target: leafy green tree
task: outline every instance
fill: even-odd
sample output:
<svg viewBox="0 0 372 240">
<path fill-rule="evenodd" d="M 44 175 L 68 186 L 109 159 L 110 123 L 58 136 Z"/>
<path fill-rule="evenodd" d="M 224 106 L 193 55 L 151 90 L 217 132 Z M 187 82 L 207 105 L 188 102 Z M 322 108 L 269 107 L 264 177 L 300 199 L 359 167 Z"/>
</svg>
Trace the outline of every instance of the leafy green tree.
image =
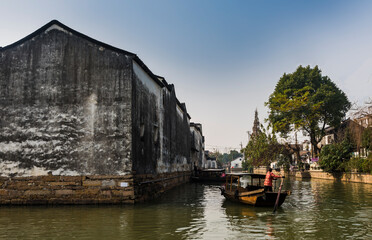
<svg viewBox="0 0 372 240">
<path fill-rule="evenodd" d="M 280 154 L 278 159 L 277 166 L 281 167 L 286 171 L 288 171 L 290 168 L 290 166 L 292 162 L 291 156 L 287 154 L 283 153 L 286 152 L 287 152 L 285 148 L 284 147 L 281 149 L 285 150 L 281 153 L 283 154 Z"/>
<path fill-rule="evenodd" d="M 347 133 L 343 141 L 338 143 L 330 144 L 323 147 L 321 151 L 320 156 L 319 164 L 322 169 L 327 172 L 343 172 L 347 166 L 351 163 L 349 163 L 352 153 L 354 146 L 351 138 L 351 134 Z"/>
<path fill-rule="evenodd" d="M 278 132 L 285 136 L 293 131 L 302 130 L 304 134 L 310 136 L 310 140 L 316 155 L 318 155 L 320 149 L 317 145 L 325 135 L 325 128 L 327 125 L 337 127 L 345 116 L 351 105 L 345 93 L 336 86 L 328 76 L 322 76 L 321 71 L 316 65 L 314 68 L 299 66 L 295 72 L 283 75 L 279 80 L 274 91 L 270 96 L 268 102 L 264 103 L 269 107 L 269 123 L 274 132 Z"/>
<path fill-rule="evenodd" d="M 248 166 L 250 165 L 253 166 L 266 166 L 277 159 L 280 153 L 280 146 L 277 141 L 275 135 L 267 134 L 265 130 L 260 130 L 257 135 L 251 137 L 251 138 L 247 145 L 243 150 L 246 158 L 247 163 L 244 163 Z"/>
<path fill-rule="evenodd" d="M 242 163 L 242 168 L 243 170 L 248 172 L 253 173 L 254 165 L 253 167 L 252 163 L 250 159 L 244 159 Z"/>
<path fill-rule="evenodd" d="M 215 152 L 211 152 L 210 155 L 211 156 L 216 158 L 217 163 L 219 167 L 222 167 L 224 163 L 225 164 L 226 164 L 239 157 L 240 157 L 244 156 L 239 152 L 235 150 L 232 150 L 228 153 L 221 154 L 221 153 L 217 151 Z"/>
</svg>

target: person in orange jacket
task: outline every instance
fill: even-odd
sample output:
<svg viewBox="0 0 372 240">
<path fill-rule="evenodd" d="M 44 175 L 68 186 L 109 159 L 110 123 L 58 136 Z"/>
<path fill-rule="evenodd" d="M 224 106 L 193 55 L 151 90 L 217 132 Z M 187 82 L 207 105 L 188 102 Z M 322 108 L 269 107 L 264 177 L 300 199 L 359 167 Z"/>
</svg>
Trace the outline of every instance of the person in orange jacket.
<svg viewBox="0 0 372 240">
<path fill-rule="evenodd" d="M 280 176 L 276 175 L 273 173 L 272 172 L 272 168 L 269 168 L 265 178 L 264 185 L 264 189 L 265 193 L 267 191 L 271 191 L 271 192 L 273 191 L 272 186 L 272 182 L 273 178 L 282 178 L 280 177 L 284 178 L 284 176 Z"/>
</svg>

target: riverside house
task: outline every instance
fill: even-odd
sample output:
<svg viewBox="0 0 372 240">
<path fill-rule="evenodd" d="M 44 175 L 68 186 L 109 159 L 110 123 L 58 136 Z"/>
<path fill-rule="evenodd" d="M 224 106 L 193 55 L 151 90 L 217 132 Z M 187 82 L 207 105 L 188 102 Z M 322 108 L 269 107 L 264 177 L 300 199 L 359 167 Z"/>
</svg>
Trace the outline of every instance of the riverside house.
<svg viewBox="0 0 372 240">
<path fill-rule="evenodd" d="M 192 169 L 190 119 L 186 106 L 177 99 L 174 86 L 152 72 L 136 54 L 100 42 L 74 30 L 57 21 L 53 20 L 33 33 L 10 45 L 0 49 L 0 204 L 69 204 L 104 203 L 131 203 L 143 201 L 157 196 L 168 189 L 188 181 Z"/>
</svg>

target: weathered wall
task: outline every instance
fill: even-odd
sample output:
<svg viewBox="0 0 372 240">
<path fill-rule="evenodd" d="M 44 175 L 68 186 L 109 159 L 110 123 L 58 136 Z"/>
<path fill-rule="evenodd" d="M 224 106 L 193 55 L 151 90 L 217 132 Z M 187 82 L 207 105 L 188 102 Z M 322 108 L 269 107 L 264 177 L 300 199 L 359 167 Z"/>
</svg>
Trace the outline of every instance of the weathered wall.
<svg viewBox="0 0 372 240">
<path fill-rule="evenodd" d="M 125 203 L 134 203 L 135 199 L 132 175 L 120 176 L 56 176 L 48 175 L 46 176 L 8 178 L 0 177 L 0 205 L 23 205 L 46 204 L 102 204 Z"/>
<path fill-rule="evenodd" d="M 163 136 L 162 140 L 163 156 L 163 168 L 157 170 L 160 172 L 191 171 L 190 147 L 191 149 L 191 137 L 189 124 L 190 124 L 188 115 L 184 106 L 183 110 L 177 100 L 174 87 L 171 85 L 170 90 L 164 91 L 163 98 L 163 106 L 164 110 L 163 114 L 164 118 L 163 125 Z"/>
<path fill-rule="evenodd" d="M 134 188 L 135 198 L 135 202 L 141 202 L 158 197 L 166 191 L 172 188 L 190 181 L 191 171 L 186 171 L 184 172 L 180 171 L 176 172 L 153 174 L 136 174 L 134 180 L 137 187 Z"/>
<path fill-rule="evenodd" d="M 190 152 L 190 137 L 189 120 L 186 111 L 182 110 L 178 105 L 174 89 L 172 86 L 170 90 L 165 86 L 158 86 L 134 61 L 133 81 L 132 88 L 133 92 L 132 96 L 133 110 L 133 170 L 138 174 L 154 174 L 191 171 Z"/>
<path fill-rule="evenodd" d="M 131 169 L 131 78 L 132 70 L 130 57 L 95 44 L 58 27 L 50 27 L 48 30 L 20 44 L 0 50 L 0 176 L 26 176 L 43 175 L 50 171 L 55 175 L 89 175 L 94 174 L 121 175 L 130 173 Z"/>
<path fill-rule="evenodd" d="M 191 139 L 191 151 L 190 155 L 192 164 L 196 163 L 196 166 L 200 168 L 205 168 L 206 164 L 204 152 L 203 137 L 201 128 L 201 124 L 190 123 Z"/>
<path fill-rule="evenodd" d="M 178 102 L 173 86 L 154 80 L 154 76 L 135 55 L 96 41 L 73 30 L 53 20 L 33 34 L 18 42 L 0 50 L 0 204 L 78 204 L 101 203 L 134 203 L 153 198 L 168 189 L 189 181 L 191 168 L 189 116 L 184 105 Z"/>
</svg>

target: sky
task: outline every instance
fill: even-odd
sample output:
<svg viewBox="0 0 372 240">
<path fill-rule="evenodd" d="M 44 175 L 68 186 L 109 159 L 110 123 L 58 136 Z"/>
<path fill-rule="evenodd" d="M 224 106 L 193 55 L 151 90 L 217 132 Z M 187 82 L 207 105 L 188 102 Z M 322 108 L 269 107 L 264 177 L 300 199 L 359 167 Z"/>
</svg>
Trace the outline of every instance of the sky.
<svg viewBox="0 0 372 240">
<path fill-rule="evenodd" d="M 264 104 L 274 90 L 276 84 L 283 74 L 294 72 L 299 65 L 314 67 L 318 65 L 324 75 L 328 76 L 339 88 L 345 92 L 351 102 L 361 105 L 372 96 L 372 1 L 315 0 L 311 1 L 299 0 L 288 1 L 272 0 L 152 0 L 100 1 L 96 0 L 2 0 L 0 19 L 0 46 L 6 46 L 30 34 L 50 21 L 55 19 L 75 30 L 105 43 L 137 54 L 153 73 L 165 77 L 166 81 L 175 85 L 177 99 L 185 103 L 192 122 L 201 123 L 207 150 L 226 152 L 246 145 L 248 140 L 247 132 L 252 130 L 255 109 L 257 109 L 261 123 L 268 115 L 268 109 Z"/>
</svg>

